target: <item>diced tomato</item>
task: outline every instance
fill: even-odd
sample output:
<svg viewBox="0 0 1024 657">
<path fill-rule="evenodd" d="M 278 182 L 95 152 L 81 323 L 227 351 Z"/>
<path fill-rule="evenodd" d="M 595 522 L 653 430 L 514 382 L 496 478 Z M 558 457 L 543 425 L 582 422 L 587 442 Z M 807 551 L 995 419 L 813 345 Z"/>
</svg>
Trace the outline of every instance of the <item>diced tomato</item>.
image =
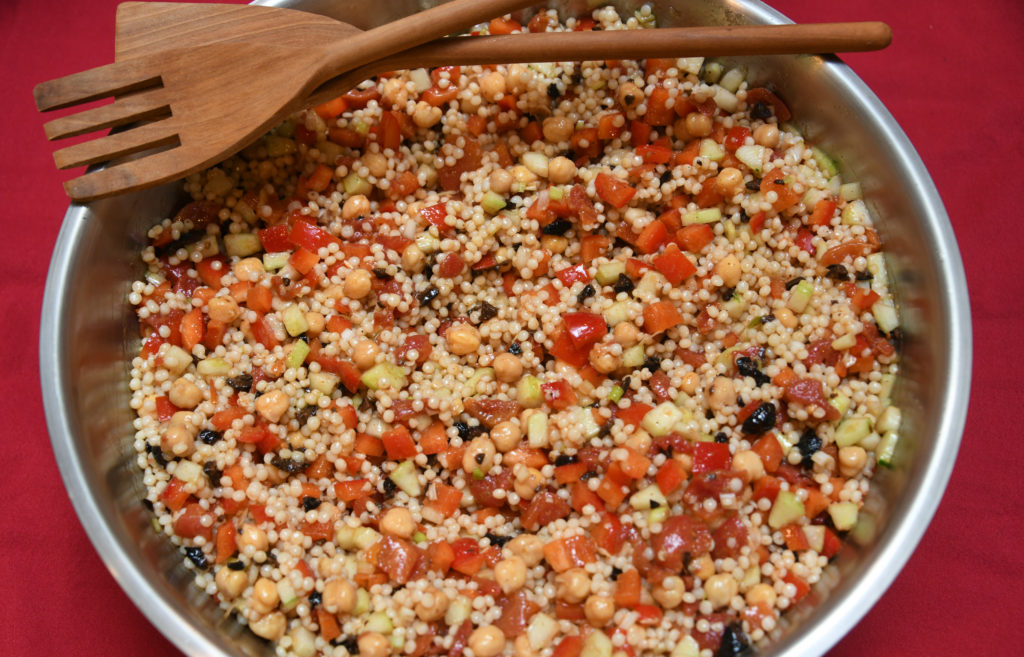
<svg viewBox="0 0 1024 657">
<path fill-rule="evenodd" d="M 749 128 L 745 126 L 733 126 L 728 132 L 723 143 L 726 150 L 733 154 L 739 147 L 744 145 L 746 139 L 751 136 L 751 132 Z"/>
<path fill-rule="evenodd" d="M 774 473 L 778 468 L 784 458 L 784 454 L 781 445 L 773 433 L 767 433 L 759 438 L 750 448 L 757 454 L 761 460 L 765 471 L 769 473 Z"/>
<path fill-rule="evenodd" d="M 174 533 L 183 538 L 191 539 L 201 535 L 208 541 L 212 540 L 213 534 L 213 530 L 212 526 L 205 526 L 202 522 L 202 517 L 208 513 L 201 507 L 199 503 L 194 502 L 186 505 L 180 513 L 173 523 Z"/>
<path fill-rule="evenodd" d="M 812 255 L 817 251 L 813 243 L 814 234 L 806 228 L 800 227 L 794 239 L 794 244 L 799 248 Z"/>
<path fill-rule="evenodd" d="M 831 559 L 842 548 L 842 542 L 838 535 L 830 528 L 826 527 L 825 529 L 824 546 L 821 554 L 827 558 Z"/>
<path fill-rule="evenodd" d="M 288 261 L 296 271 L 303 275 L 307 275 L 320 260 L 319 256 L 303 247 L 300 247 L 290 256 Z"/>
<path fill-rule="evenodd" d="M 381 437 L 387 455 L 390 460 L 403 460 L 415 457 L 417 453 L 416 445 L 406 427 L 402 425 L 399 425 L 384 433 Z"/>
<path fill-rule="evenodd" d="M 578 264 L 558 271 L 556 275 L 566 287 L 571 287 L 573 283 L 578 282 L 588 283 L 591 279 L 586 267 L 582 264 Z"/>
<path fill-rule="evenodd" d="M 591 346 L 601 340 L 608 332 L 607 325 L 604 318 L 601 314 L 583 311 L 567 313 L 562 317 L 566 331 L 577 350 L 589 350 Z"/>
<path fill-rule="evenodd" d="M 679 325 L 683 323 L 684 319 L 682 315 L 676 307 L 670 301 L 657 301 L 645 307 L 643 311 L 644 323 L 644 330 L 651 335 L 656 335 L 668 329 Z"/>
<path fill-rule="evenodd" d="M 630 142 L 634 148 L 644 144 L 649 143 L 652 130 L 651 125 L 639 120 L 635 120 L 630 123 L 630 133 L 631 137 Z"/>
<path fill-rule="evenodd" d="M 577 394 L 565 380 L 558 380 L 544 383 L 540 386 L 546 402 L 553 410 L 562 410 L 578 404 Z"/>
<path fill-rule="evenodd" d="M 580 635 L 564 635 L 552 653 L 552 657 L 580 657 L 582 652 L 584 638 Z"/>
<path fill-rule="evenodd" d="M 614 595 L 614 600 L 617 607 L 630 609 L 639 604 L 641 599 L 641 577 L 639 572 L 633 567 L 622 572 L 616 581 L 616 585 Z"/>
<path fill-rule="evenodd" d="M 666 126 L 671 124 L 676 120 L 676 115 L 673 109 L 667 105 L 670 98 L 669 90 L 661 86 L 656 86 L 648 96 L 646 100 L 647 110 L 644 116 L 644 121 L 651 126 Z"/>
<path fill-rule="evenodd" d="M 863 288 L 859 286 L 854 286 L 854 291 L 850 298 L 853 307 L 862 312 L 870 309 L 880 298 L 880 294 L 869 288 Z M 183 341 L 184 339 L 184 331 L 183 333 Z"/>
<path fill-rule="evenodd" d="M 574 567 L 583 567 L 595 561 L 597 556 L 593 540 L 586 536 L 576 535 L 571 537 L 553 540 L 544 545 L 543 551 L 545 559 L 555 572 L 563 572 Z"/>
<path fill-rule="evenodd" d="M 638 615 L 638 624 L 645 626 L 655 626 L 660 624 L 664 613 L 660 607 L 653 605 L 639 604 L 634 608 Z"/>
<path fill-rule="evenodd" d="M 668 459 L 659 469 L 655 477 L 655 481 L 662 493 L 667 495 L 679 489 L 686 478 L 686 471 L 682 464 L 674 459 Z"/>
<path fill-rule="evenodd" d="M 438 180 L 442 188 L 447 191 L 454 191 L 458 189 L 461 183 L 461 174 L 477 170 L 482 164 L 482 150 L 478 141 L 472 138 L 466 138 L 463 148 L 463 156 L 452 166 L 445 166 L 438 170 Z"/>
<path fill-rule="evenodd" d="M 829 224 L 836 211 L 837 205 L 835 201 L 825 198 L 817 201 L 815 205 L 812 213 L 808 218 L 807 223 L 812 226 L 824 226 Z"/>
<path fill-rule="evenodd" d="M 677 166 L 680 165 L 693 164 L 700 153 L 701 139 L 694 139 L 687 143 L 683 150 L 677 153 L 673 159 L 673 164 Z"/>
<path fill-rule="evenodd" d="M 217 431 L 224 431 L 230 428 L 234 420 L 244 417 L 247 413 L 245 409 L 233 407 L 216 412 L 210 419 L 211 424 Z"/>
<path fill-rule="evenodd" d="M 760 103 L 771 107 L 776 117 L 780 123 L 787 121 L 792 117 L 790 110 L 780 98 L 768 89 L 759 87 L 747 90 L 746 103 L 752 107 L 755 103 Z"/>
<path fill-rule="evenodd" d="M 790 573 L 782 578 L 786 583 L 794 585 L 796 589 L 796 594 L 792 599 L 794 604 L 798 602 L 809 593 L 810 589 L 805 580 L 792 573 Z"/>
<path fill-rule="evenodd" d="M 760 232 L 764 227 L 766 220 L 766 212 L 758 212 L 750 218 L 749 227 L 755 233 Z"/>
<path fill-rule="evenodd" d="M 453 542 L 451 546 L 453 551 L 453 560 L 451 564 L 451 569 L 466 575 L 475 575 L 484 565 L 485 557 L 481 553 L 479 544 L 475 539 L 469 538 L 460 538 Z"/>
<path fill-rule="evenodd" d="M 767 499 L 773 503 L 781 489 L 781 479 L 770 475 L 766 475 L 757 480 L 754 485 L 752 493 L 753 500 Z"/>
<path fill-rule="evenodd" d="M 270 327 L 267 323 L 263 315 L 259 315 L 255 321 L 251 322 L 251 328 L 255 339 L 269 351 L 280 344 Z"/>
<path fill-rule="evenodd" d="M 458 510 L 462 497 L 462 492 L 454 487 L 447 485 L 436 479 L 433 483 L 434 495 L 436 496 L 432 499 L 428 497 L 426 502 L 426 506 L 435 510 L 445 518 L 450 517 Z"/>
<path fill-rule="evenodd" d="M 682 228 L 676 232 L 676 238 L 685 249 L 692 253 L 699 253 L 714 240 L 714 231 L 708 224 L 692 224 Z"/>
<path fill-rule="evenodd" d="M 652 263 L 657 270 L 664 275 L 671 284 L 677 285 L 697 271 L 696 267 L 690 259 L 674 244 L 669 244 L 662 253 L 653 258 Z"/>
<path fill-rule="evenodd" d="M 601 172 L 596 176 L 595 183 L 596 190 L 599 197 L 603 201 L 608 203 L 617 209 L 620 209 L 626 206 L 636 193 L 636 189 L 631 186 L 627 183 L 618 179 L 607 173 Z"/>
<path fill-rule="evenodd" d="M 651 464 L 651 460 L 636 450 L 628 446 L 621 447 L 627 452 L 627 458 L 620 462 L 620 467 L 626 476 L 632 479 L 639 479 L 646 476 L 647 471 Z"/>
<path fill-rule="evenodd" d="M 493 35 L 506 35 L 523 29 L 521 24 L 513 19 L 505 17 L 500 17 L 491 20 L 488 26 L 489 33 Z"/>
<path fill-rule="evenodd" d="M 429 206 L 423 208 L 419 210 L 420 217 L 428 223 L 438 228 L 439 232 L 444 233 L 453 230 L 451 226 L 447 224 L 445 220 L 448 214 L 446 203 L 442 202 Z"/>
<path fill-rule="evenodd" d="M 672 157 L 672 151 L 668 148 L 660 145 L 650 144 L 644 144 L 636 148 L 636 154 L 641 157 L 645 163 L 662 164 L 668 163 Z"/>
<path fill-rule="evenodd" d="M 653 409 L 653 406 L 641 402 L 633 401 L 629 407 L 625 409 L 617 409 L 616 414 L 618 418 L 622 419 L 626 425 L 632 425 L 636 427 L 640 427 L 642 419 L 649 411 Z"/>
<path fill-rule="evenodd" d="M 783 527 L 781 530 L 787 549 L 791 550 L 795 552 L 811 549 L 806 535 L 800 525 L 794 523 Z"/>
<path fill-rule="evenodd" d="M 379 142 L 382 149 L 389 149 L 395 152 L 400 148 L 402 136 L 399 121 L 394 112 L 389 110 L 382 112 L 380 125 Z"/>
<path fill-rule="evenodd" d="M 698 519 L 685 514 L 671 516 L 664 522 L 660 533 L 651 536 L 651 546 L 655 552 L 655 559 L 661 565 L 676 572 L 682 570 L 684 559 L 698 557 L 709 552 L 712 546 L 712 536 L 706 525 Z"/>
<path fill-rule="evenodd" d="M 184 482 L 176 477 L 172 476 L 168 483 L 160 494 L 159 499 L 171 512 L 176 512 L 182 509 L 190 498 L 190 494 L 184 490 Z"/>
<path fill-rule="evenodd" d="M 717 470 L 724 470 L 728 468 L 731 461 L 731 456 L 728 443 L 706 442 L 697 442 L 694 447 L 692 472 L 695 474 L 705 473 Z"/>
<path fill-rule="evenodd" d="M 228 270 L 226 263 L 226 259 L 222 256 L 213 256 L 205 258 L 196 264 L 197 273 L 204 284 L 216 290 L 221 287 L 221 280 Z"/>
<path fill-rule="evenodd" d="M 568 331 L 562 330 L 554 338 L 554 345 L 547 351 L 556 359 L 578 368 L 585 366 L 588 361 L 588 356 L 589 348 L 585 350 L 578 349 L 569 335 Z"/>
<path fill-rule="evenodd" d="M 785 388 L 783 397 L 785 401 L 817 406 L 826 412 L 826 419 L 831 421 L 839 418 L 839 412 L 828 400 L 824 393 L 822 381 L 809 377 L 806 378 L 797 378 L 788 383 Z"/>
<path fill-rule="evenodd" d="M 350 392 L 353 393 L 357 391 L 361 384 L 361 372 L 354 364 L 348 361 L 336 358 L 325 356 L 321 354 L 316 356 L 313 360 L 319 364 L 325 370 L 340 377 L 342 385 Z"/>
<path fill-rule="evenodd" d="M 602 146 L 600 142 L 596 128 L 585 128 L 580 130 L 576 130 L 570 138 L 570 145 L 578 163 L 583 163 L 598 157 L 601 151 Z"/>
<path fill-rule="evenodd" d="M 716 559 L 723 558 L 735 558 L 739 557 L 743 549 L 748 543 L 748 531 L 739 515 L 733 515 L 713 532 L 714 547 L 711 556 Z"/>
<path fill-rule="evenodd" d="M 791 207 L 800 201 L 800 195 L 793 188 L 792 184 L 786 181 L 786 177 L 781 171 L 775 170 L 765 172 L 761 180 L 760 191 L 764 196 L 773 191 L 777 196 L 777 200 L 772 204 L 772 208 L 777 212 L 781 212 Z"/>
<path fill-rule="evenodd" d="M 368 496 L 370 488 L 367 479 L 360 478 L 336 482 L 334 486 L 335 493 L 340 501 L 349 502 Z"/>
<path fill-rule="evenodd" d="M 532 498 L 529 504 L 521 513 L 520 520 L 524 528 L 530 531 L 535 531 L 557 520 L 568 517 L 571 512 L 570 506 L 561 498 L 549 491 L 541 491 Z"/>
<path fill-rule="evenodd" d="M 438 275 L 444 278 L 454 278 L 460 275 L 466 268 L 466 264 L 460 254 L 456 253 L 446 253 L 441 256 L 438 261 Z"/>
<path fill-rule="evenodd" d="M 605 141 L 609 141 L 619 136 L 625 127 L 625 116 L 620 112 L 602 114 L 598 120 L 597 133 L 598 139 Z"/>
<path fill-rule="evenodd" d="M 162 422 L 166 422 L 170 420 L 175 413 L 182 409 L 172 403 L 167 396 L 162 395 L 155 398 L 155 405 L 158 419 Z"/>
</svg>

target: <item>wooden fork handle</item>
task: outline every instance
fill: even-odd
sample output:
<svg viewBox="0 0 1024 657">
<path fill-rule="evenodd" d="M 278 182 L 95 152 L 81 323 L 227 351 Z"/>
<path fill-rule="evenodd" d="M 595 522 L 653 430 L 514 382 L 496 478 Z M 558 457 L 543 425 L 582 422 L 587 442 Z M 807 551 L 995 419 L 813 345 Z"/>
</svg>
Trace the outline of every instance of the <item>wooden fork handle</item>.
<svg viewBox="0 0 1024 657">
<path fill-rule="evenodd" d="M 635 59 L 698 56 L 726 56 L 852 52 L 878 50 L 888 46 L 892 38 L 890 26 L 881 22 L 842 22 L 814 24 L 759 25 L 665 28 L 645 30 L 640 38 L 635 30 L 528 33 L 509 35 L 442 38 L 389 56 L 329 81 L 315 91 L 306 104 L 313 105 L 335 98 L 364 80 L 385 71 L 433 66 L 617 59 Z"/>
</svg>

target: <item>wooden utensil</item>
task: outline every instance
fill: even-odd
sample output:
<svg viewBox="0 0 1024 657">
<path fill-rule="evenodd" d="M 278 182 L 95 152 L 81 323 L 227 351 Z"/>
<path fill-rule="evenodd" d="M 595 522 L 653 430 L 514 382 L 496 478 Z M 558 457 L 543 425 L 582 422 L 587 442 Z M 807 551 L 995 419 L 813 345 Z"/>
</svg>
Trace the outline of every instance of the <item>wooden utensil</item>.
<svg viewBox="0 0 1024 657">
<path fill-rule="evenodd" d="M 394 53 L 532 4 L 533 0 L 454 0 L 339 41 L 305 40 L 301 48 L 259 38 L 260 25 L 273 30 L 290 23 L 295 31 L 309 30 L 309 14 L 292 10 L 267 8 L 251 25 L 251 38 L 243 42 L 216 43 L 171 51 L 158 51 L 43 83 L 35 88 L 36 106 L 42 111 L 78 105 L 110 96 L 119 96 L 113 103 L 79 112 L 80 125 L 124 125 L 146 120 L 138 126 L 55 151 L 54 157 L 59 169 L 105 162 L 145 151 L 143 156 L 82 175 L 65 183 L 66 192 L 76 201 L 87 201 L 120 192 L 156 185 L 206 167 L 239 150 L 295 110 L 316 87 L 331 78 Z"/>
<path fill-rule="evenodd" d="M 771 26 L 731 26 L 708 28 L 661 28 L 646 31 L 640 40 L 634 31 L 590 31 L 442 38 L 384 58 L 324 83 L 303 103 L 308 107 L 336 98 L 363 81 L 383 72 L 399 69 L 454 65 L 672 57 L 856 52 L 883 49 L 891 42 L 891 28 L 881 21 Z M 118 7 L 115 58 L 122 60 L 157 50 L 196 46 L 215 41 L 236 41 L 249 39 L 250 25 L 263 6 L 205 4 L 193 10 L 191 5 L 172 2 L 125 2 Z M 308 14 L 308 30 L 315 30 L 323 39 L 346 39 L 362 32 L 359 28 L 322 15 Z M 287 26 L 263 33 L 292 45 L 303 45 Z"/>
</svg>

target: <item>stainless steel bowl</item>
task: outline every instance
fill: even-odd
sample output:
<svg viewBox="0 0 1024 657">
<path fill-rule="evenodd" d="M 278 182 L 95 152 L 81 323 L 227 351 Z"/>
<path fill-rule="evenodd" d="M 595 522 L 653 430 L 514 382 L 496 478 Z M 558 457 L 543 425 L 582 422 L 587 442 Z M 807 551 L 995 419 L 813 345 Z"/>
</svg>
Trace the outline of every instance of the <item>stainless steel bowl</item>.
<svg viewBox="0 0 1024 657">
<path fill-rule="evenodd" d="M 777 639 L 764 655 L 821 655 L 834 645 L 875 603 L 907 561 L 935 511 L 950 474 L 965 421 L 971 366 L 970 317 L 964 272 L 950 222 L 925 167 L 899 126 L 869 89 L 845 65 L 833 58 L 806 56 L 744 59 L 754 82 L 770 80 L 793 111 L 798 129 L 837 158 L 844 177 L 860 181 L 886 248 L 906 338 L 896 400 L 905 412 L 894 470 L 879 472 L 854 536 L 822 582 L 780 624 Z M 267 644 L 225 617 L 215 603 L 193 586 L 178 551 L 150 527 L 151 515 L 140 502 L 145 492 L 133 453 L 128 364 L 139 345 L 137 320 L 125 301 L 130 282 L 142 271 L 138 255 L 149 227 L 170 214 L 182 199 L 181 187 L 169 186 L 68 209 L 54 253 L 45 292 L 40 343 L 41 375 L 48 428 L 65 485 L 85 529 L 110 571 L 144 614 L 187 655 L 273 655 Z M 655 0 L 651 3 L 661 25 L 789 22 L 782 15 L 755 0 L 710 0 L 706 2 Z M 361 27 L 370 27 L 418 9 L 420 0 L 392 0 L 372 3 L 355 0 L 295 0 L 273 3 L 333 15 Z M 585 1 L 552 4 L 577 14 L 587 10 Z M 616 3 L 623 12 L 635 11 L 641 0 L 622 0 Z"/>
</svg>

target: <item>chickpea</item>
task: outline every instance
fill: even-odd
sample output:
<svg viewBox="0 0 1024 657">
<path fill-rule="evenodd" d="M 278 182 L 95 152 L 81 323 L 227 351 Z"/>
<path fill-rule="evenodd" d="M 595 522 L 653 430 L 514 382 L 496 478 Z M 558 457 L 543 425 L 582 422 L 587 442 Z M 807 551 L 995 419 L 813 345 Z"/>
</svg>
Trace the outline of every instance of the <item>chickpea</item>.
<svg viewBox="0 0 1024 657">
<path fill-rule="evenodd" d="M 363 154 L 362 159 L 362 163 L 368 168 L 371 175 L 378 178 L 382 178 L 386 175 L 388 168 L 388 160 L 386 156 L 381 153 L 369 151 Z"/>
<path fill-rule="evenodd" d="M 610 596 L 592 595 L 586 599 L 584 606 L 584 612 L 588 622 L 597 627 L 601 627 L 610 622 L 615 612 L 615 602 Z"/>
<path fill-rule="evenodd" d="M 282 637 L 287 625 L 287 620 L 283 613 L 276 611 L 249 623 L 250 630 L 256 635 L 269 640 L 276 640 Z"/>
<path fill-rule="evenodd" d="M 621 355 L 616 353 L 611 344 L 605 343 L 595 344 L 589 354 L 589 362 L 597 371 L 603 374 L 607 374 L 618 368 L 621 364 Z"/>
<path fill-rule="evenodd" d="M 625 444 L 631 448 L 643 454 L 647 453 L 649 451 L 653 441 L 649 433 L 642 429 L 638 429 L 627 439 Z"/>
<path fill-rule="evenodd" d="M 380 528 L 383 534 L 388 534 L 402 538 L 409 538 L 415 533 L 417 526 L 409 510 L 401 507 L 394 507 L 387 510 L 382 517 L 380 521 Z"/>
<path fill-rule="evenodd" d="M 435 125 L 441 120 L 443 113 L 442 108 L 432 106 L 424 101 L 419 101 L 415 106 L 412 117 L 413 121 L 418 127 L 425 128 L 429 128 Z"/>
<path fill-rule="evenodd" d="M 254 583 L 252 597 L 250 603 L 251 608 L 260 614 L 266 614 L 276 608 L 280 600 L 276 584 L 271 580 L 267 578 L 261 577 Z"/>
<path fill-rule="evenodd" d="M 352 220 L 369 214 L 370 210 L 370 203 L 368 199 L 365 195 L 359 194 L 350 197 L 346 200 L 342 208 L 342 218 L 346 220 Z"/>
<path fill-rule="evenodd" d="M 494 573 L 495 579 L 499 585 L 506 594 L 510 593 L 519 589 L 524 585 L 527 573 L 527 568 L 525 562 L 520 557 L 514 556 L 497 563 L 494 568 Z"/>
<path fill-rule="evenodd" d="M 478 436 L 471 441 L 464 455 L 462 463 L 464 469 L 466 473 L 471 474 L 478 469 L 486 474 L 493 465 L 496 452 L 495 446 L 489 437 L 485 436 Z"/>
<path fill-rule="evenodd" d="M 544 119 L 542 126 L 542 131 L 546 140 L 553 143 L 558 143 L 568 141 L 574 132 L 574 126 L 573 122 L 570 118 L 563 116 L 554 116 Z"/>
<path fill-rule="evenodd" d="M 535 173 L 525 166 L 520 164 L 513 167 L 511 171 L 513 182 L 522 185 L 527 186 L 537 182 L 538 177 Z"/>
<path fill-rule="evenodd" d="M 521 360 L 515 355 L 508 353 L 503 353 L 494 358 L 493 365 L 496 377 L 500 382 L 511 383 L 518 381 L 523 372 L 523 366 Z"/>
<path fill-rule="evenodd" d="M 690 572 L 696 577 L 706 580 L 716 573 L 714 563 L 709 554 L 705 554 L 691 561 Z"/>
<path fill-rule="evenodd" d="M 492 625 L 487 625 L 478 628 L 471 634 L 468 641 L 468 645 L 476 657 L 495 657 L 503 651 L 506 643 L 506 639 L 504 633 L 498 628 Z"/>
<path fill-rule="evenodd" d="M 426 622 L 431 622 L 439 620 L 444 617 L 446 611 L 449 605 L 449 601 L 445 593 L 430 585 L 424 592 L 420 600 L 415 606 L 415 612 L 420 619 Z"/>
<path fill-rule="evenodd" d="M 525 634 L 520 634 L 514 641 L 514 653 L 515 657 L 535 657 L 535 654 L 530 643 L 528 636 Z"/>
<path fill-rule="evenodd" d="M 541 472 L 534 468 L 526 468 L 515 478 L 514 485 L 514 490 L 522 499 L 527 500 L 532 499 L 535 495 L 545 484 L 545 479 Z"/>
<path fill-rule="evenodd" d="M 721 195 L 725 197 L 731 197 L 741 190 L 744 185 L 743 176 L 739 170 L 733 167 L 724 167 L 717 175 L 714 182 L 714 189 Z"/>
<path fill-rule="evenodd" d="M 353 359 L 357 367 L 364 371 L 372 367 L 376 364 L 376 360 L 381 351 L 378 345 L 374 342 L 365 338 L 356 343 L 353 348 Z"/>
<path fill-rule="evenodd" d="M 556 576 L 556 597 L 564 601 L 572 604 L 581 602 L 586 599 L 590 592 L 590 577 L 584 568 L 574 567 Z"/>
<path fill-rule="evenodd" d="M 799 320 L 792 311 L 785 307 L 781 307 L 773 311 L 773 313 L 777 320 L 785 327 L 791 329 L 795 328 L 799 325 Z"/>
<path fill-rule="evenodd" d="M 492 71 L 483 77 L 479 82 L 480 89 L 486 100 L 493 101 L 497 101 L 505 94 L 506 88 L 506 81 L 504 75 L 496 71 Z"/>
<path fill-rule="evenodd" d="M 254 524 L 246 523 L 242 528 L 238 540 L 238 545 L 240 549 L 251 548 L 252 552 L 261 551 L 266 551 L 269 546 L 269 542 L 266 533 Z"/>
<path fill-rule="evenodd" d="M 689 395 L 695 394 L 699 386 L 700 378 L 695 372 L 688 372 L 683 377 L 681 383 L 681 390 Z"/>
<path fill-rule="evenodd" d="M 174 381 L 168 394 L 169 401 L 180 408 L 189 409 L 194 409 L 203 399 L 203 394 L 200 388 L 191 381 L 185 378 L 180 378 Z"/>
<path fill-rule="evenodd" d="M 325 584 L 322 594 L 322 603 L 326 611 L 337 614 L 345 614 L 351 612 L 355 607 L 357 600 L 357 595 L 356 586 L 344 579 L 336 578 L 328 580 Z"/>
<path fill-rule="evenodd" d="M 720 573 L 712 576 L 705 582 L 704 587 L 706 597 L 716 609 L 727 606 L 736 595 L 738 590 L 738 584 L 735 578 L 729 573 Z"/>
<path fill-rule="evenodd" d="M 186 425 L 178 423 L 171 423 L 166 429 L 161 437 L 161 447 L 162 451 L 176 457 L 182 457 L 190 455 L 194 451 L 195 437 L 194 432 Z"/>
<path fill-rule="evenodd" d="M 640 333 L 636 326 L 630 322 L 621 322 L 616 324 L 613 330 L 613 337 L 614 341 L 625 349 L 633 346 L 639 342 L 640 337 Z"/>
<path fill-rule="evenodd" d="M 346 276 L 344 283 L 344 292 L 346 297 L 353 300 L 365 298 L 370 292 L 372 288 L 372 276 L 370 272 L 364 269 L 355 269 Z"/>
<path fill-rule="evenodd" d="M 643 90 L 631 82 L 627 82 L 619 86 L 617 96 L 619 104 L 625 109 L 632 109 L 644 101 L 645 97 Z"/>
<path fill-rule="evenodd" d="M 684 594 L 686 590 L 685 583 L 679 576 L 673 575 L 665 578 L 658 584 L 652 588 L 652 595 L 657 602 L 665 609 L 671 609 L 677 607 L 682 603 Z"/>
<path fill-rule="evenodd" d="M 402 253 L 401 260 L 403 268 L 410 273 L 417 273 L 423 268 L 425 260 L 425 254 L 414 242 L 405 247 Z"/>
<path fill-rule="evenodd" d="M 543 235 L 541 238 L 541 246 L 553 254 L 562 254 L 568 248 L 568 241 L 565 237 L 553 235 Z"/>
<path fill-rule="evenodd" d="M 307 324 L 307 329 L 306 333 L 311 336 L 318 336 L 324 330 L 326 323 L 326 318 L 322 313 L 310 311 L 310 312 L 303 313 Z"/>
<path fill-rule="evenodd" d="M 550 160 L 548 167 L 548 177 L 551 182 L 557 184 L 564 184 L 572 181 L 575 177 L 577 172 L 577 168 L 574 162 L 563 156 L 558 156 Z"/>
<path fill-rule="evenodd" d="M 225 566 L 219 568 L 215 576 L 215 582 L 222 597 L 229 599 L 237 598 L 245 589 L 249 583 L 247 574 L 243 571 L 235 571 Z"/>
<path fill-rule="evenodd" d="M 220 296 L 212 298 L 208 302 L 208 313 L 211 319 L 229 324 L 235 321 L 239 316 L 241 311 L 236 301 L 231 296 Z"/>
<path fill-rule="evenodd" d="M 840 448 L 838 453 L 840 473 L 845 477 L 853 477 L 860 473 L 866 464 L 867 456 L 865 449 L 858 445 L 853 445 Z"/>
<path fill-rule="evenodd" d="M 729 287 L 734 287 L 739 283 L 742 271 L 740 262 L 735 255 L 728 255 L 715 264 L 714 272 L 722 278 L 724 284 Z"/>
<path fill-rule="evenodd" d="M 489 175 L 489 184 L 491 190 L 498 194 L 507 194 L 511 189 L 513 181 L 513 175 L 505 169 L 496 169 Z"/>
<path fill-rule="evenodd" d="M 481 338 L 478 330 L 470 324 L 461 323 L 450 327 L 445 333 L 445 337 L 449 351 L 453 354 L 458 355 L 467 355 L 478 350 L 481 343 Z"/>
<path fill-rule="evenodd" d="M 359 657 L 387 657 L 391 651 L 391 645 L 389 640 L 383 635 L 377 632 L 366 632 L 359 636 L 357 643 Z"/>
<path fill-rule="evenodd" d="M 685 118 L 685 125 L 687 133 L 692 137 L 706 137 L 710 135 L 713 129 L 712 118 L 700 112 L 690 112 Z"/>
<path fill-rule="evenodd" d="M 519 426 L 515 422 L 509 421 L 503 421 L 494 426 L 490 432 L 490 437 L 497 450 L 503 452 L 507 452 L 517 447 L 520 443 L 522 436 L 522 432 Z"/>
<path fill-rule="evenodd" d="M 245 258 L 234 264 L 233 268 L 233 272 L 238 280 L 242 282 L 248 281 L 253 282 L 258 282 L 265 272 L 261 259 L 253 257 Z"/>
<path fill-rule="evenodd" d="M 537 565 L 543 560 L 543 553 L 544 543 L 540 538 L 533 534 L 526 534 L 525 533 L 517 536 L 508 543 L 506 547 L 512 554 L 521 558 L 528 567 L 532 567 Z"/>
<path fill-rule="evenodd" d="M 754 452 L 750 450 L 738 451 L 733 457 L 732 462 L 732 469 L 745 473 L 747 482 L 758 480 L 765 474 L 763 463 L 760 457 Z"/>
<path fill-rule="evenodd" d="M 283 390 L 273 390 L 258 397 L 255 402 L 255 410 L 269 422 L 273 423 L 277 423 L 289 407 L 289 397 Z"/>
<path fill-rule="evenodd" d="M 731 378 L 723 376 L 717 376 L 713 381 L 708 400 L 709 407 L 715 410 L 720 410 L 726 406 L 734 404 L 736 399 L 735 385 Z"/>
<path fill-rule="evenodd" d="M 771 585 L 764 583 L 759 583 L 752 587 L 746 594 L 745 598 L 748 605 L 754 605 L 763 604 L 770 608 L 774 607 L 777 597 L 775 590 Z"/>
<path fill-rule="evenodd" d="M 753 137 L 756 144 L 770 148 L 774 148 L 779 145 L 780 138 L 780 134 L 776 125 L 772 124 L 763 124 L 754 130 Z"/>
</svg>

